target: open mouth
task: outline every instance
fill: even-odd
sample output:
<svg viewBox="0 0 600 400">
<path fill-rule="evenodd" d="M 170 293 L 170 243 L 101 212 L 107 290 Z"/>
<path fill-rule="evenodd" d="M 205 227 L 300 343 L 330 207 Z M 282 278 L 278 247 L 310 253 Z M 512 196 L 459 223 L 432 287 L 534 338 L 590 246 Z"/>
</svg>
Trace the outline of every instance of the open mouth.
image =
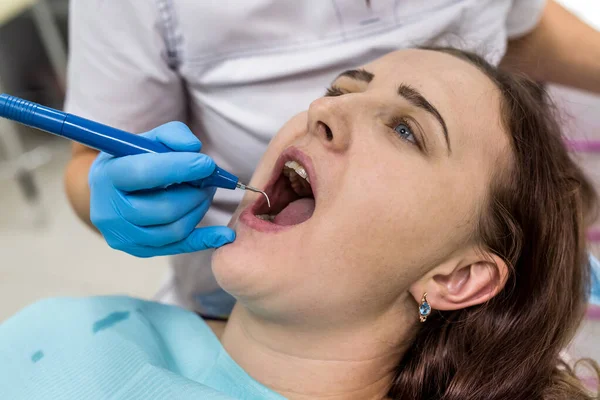
<svg viewBox="0 0 600 400">
<path fill-rule="evenodd" d="M 270 209 L 265 199 L 261 196 L 250 208 L 248 217 L 259 220 L 252 224 L 256 228 L 268 228 L 265 224 L 276 226 L 291 226 L 300 224 L 311 218 L 316 206 L 314 190 L 315 178 L 310 159 L 298 150 L 294 148 L 288 148 L 280 157 L 276 164 L 272 178 L 265 190 L 271 201 Z"/>
</svg>

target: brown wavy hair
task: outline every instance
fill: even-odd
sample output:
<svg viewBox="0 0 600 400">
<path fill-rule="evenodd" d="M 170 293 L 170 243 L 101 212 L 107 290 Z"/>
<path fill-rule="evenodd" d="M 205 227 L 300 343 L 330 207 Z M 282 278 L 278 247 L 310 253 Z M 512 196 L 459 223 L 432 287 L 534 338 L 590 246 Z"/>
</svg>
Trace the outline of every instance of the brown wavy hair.
<svg viewBox="0 0 600 400">
<path fill-rule="evenodd" d="M 586 251 L 585 228 L 596 214 L 596 194 L 590 182 L 569 155 L 565 147 L 556 111 L 547 93 L 542 86 L 524 77 L 497 69 L 475 54 L 447 48 L 428 48 L 455 56 L 476 66 L 494 82 L 501 94 L 501 110 L 504 128 L 511 140 L 511 150 L 504 167 L 498 172 L 476 229 L 482 248 L 503 258 L 510 267 L 510 276 L 504 289 L 495 297 L 483 305 L 450 312 L 433 312 L 420 329 L 397 369 L 397 374 L 389 394 L 392 399 L 431 400 L 586 400 L 596 399 L 578 380 L 573 369 L 562 360 L 560 353 L 572 339 L 584 316 L 588 300 L 591 273 Z M 588 364 L 598 374 L 597 364 L 590 360 Z"/>
</svg>

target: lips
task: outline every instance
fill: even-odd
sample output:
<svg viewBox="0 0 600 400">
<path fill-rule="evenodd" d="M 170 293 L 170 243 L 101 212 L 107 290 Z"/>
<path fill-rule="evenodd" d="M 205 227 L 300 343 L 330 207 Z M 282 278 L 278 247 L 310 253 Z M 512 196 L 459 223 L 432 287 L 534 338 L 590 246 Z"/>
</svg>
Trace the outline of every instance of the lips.
<svg viewBox="0 0 600 400">
<path fill-rule="evenodd" d="M 292 228 L 296 225 L 279 225 L 275 223 L 257 218 L 256 215 L 268 213 L 273 210 L 281 211 L 281 209 L 297 198 L 293 199 L 291 193 L 283 187 L 282 179 L 286 179 L 282 174 L 285 163 L 289 161 L 296 161 L 304 167 L 310 181 L 315 204 L 318 194 L 318 184 L 316 175 L 312 161 L 309 156 L 294 147 L 288 147 L 280 156 L 276 162 L 271 177 L 264 190 L 271 199 L 272 203 L 272 207 L 270 210 L 264 197 L 260 197 L 252 204 L 244 210 L 240 216 L 240 222 L 255 230 L 263 232 L 277 232 Z"/>
</svg>

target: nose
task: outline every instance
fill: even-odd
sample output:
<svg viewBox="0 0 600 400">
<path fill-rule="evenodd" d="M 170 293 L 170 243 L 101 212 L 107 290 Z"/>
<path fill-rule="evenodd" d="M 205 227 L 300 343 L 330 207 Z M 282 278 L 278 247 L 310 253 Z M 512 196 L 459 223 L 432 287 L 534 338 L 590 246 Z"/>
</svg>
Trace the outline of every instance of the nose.
<svg viewBox="0 0 600 400">
<path fill-rule="evenodd" d="M 308 110 L 308 133 L 318 138 L 325 147 L 333 151 L 342 152 L 350 145 L 351 125 L 351 115 L 347 110 L 348 108 L 343 106 L 343 100 L 339 97 L 323 97 L 312 102 Z"/>
</svg>

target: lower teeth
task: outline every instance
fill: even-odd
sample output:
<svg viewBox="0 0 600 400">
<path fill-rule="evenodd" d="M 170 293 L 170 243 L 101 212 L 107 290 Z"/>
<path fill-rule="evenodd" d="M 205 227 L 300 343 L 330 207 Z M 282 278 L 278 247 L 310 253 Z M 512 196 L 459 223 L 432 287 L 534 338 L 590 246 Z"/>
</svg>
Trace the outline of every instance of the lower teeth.
<svg viewBox="0 0 600 400">
<path fill-rule="evenodd" d="M 274 220 L 275 216 L 264 214 L 262 215 L 256 215 L 257 218 L 263 220 L 272 222 Z"/>
</svg>

